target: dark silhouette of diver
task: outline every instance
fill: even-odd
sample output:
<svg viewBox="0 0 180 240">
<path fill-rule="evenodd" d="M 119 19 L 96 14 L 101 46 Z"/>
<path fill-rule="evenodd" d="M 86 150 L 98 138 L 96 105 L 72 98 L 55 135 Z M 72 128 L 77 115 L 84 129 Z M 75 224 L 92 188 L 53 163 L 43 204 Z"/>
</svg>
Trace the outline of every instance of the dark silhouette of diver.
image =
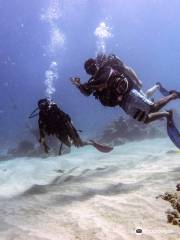
<svg viewBox="0 0 180 240">
<path fill-rule="evenodd" d="M 102 54 L 98 54 L 95 60 L 96 61 L 96 65 L 98 68 L 108 66 L 112 67 L 112 68 L 118 72 L 123 76 L 126 76 L 131 82 L 131 86 L 140 91 L 148 98 L 151 98 L 157 90 L 159 90 L 160 87 L 158 83 L 153 86 L 144 92 L 143 93 L 141 89 L 142 87 L 142 82 L 139 78 L 136 73 L 132 68 L 128 66 L 119 58 L 115 55 L 113 54 L 106 56 L 108 55 Z M 88 69 L 87 70 L 88 72 Z"/>
<path fill-rule="evenodd" d="M 174 124 L 172 116 L 172 111 L 160 111 L 163 107 L 167 105 L 170 101 L 180 98 L 180 92 L 174 91 L 168 91 L 167 95 L 158 101 L 156 102 L 151 101 L 141 90 L 142 83 L 138 80 L 137 76 L 133 70 L 125 65 L 121 60 L 114 55 L 111 55 L 108 57 L 101 55 L 103 59 L 98 62 L 98 57 L 95 59 L 90 58 L 85 62 L 84 67 L 86 71 L 91 77 L 88 82 L 81 85 L 80 78 L 71 78 L 72 83 L 86 96 L 92 95 L 101 102 L 102 105 L 112 107 L 116 106 L 120 106 L 127 114 L 133 117 L 133 118 L 146 124 L 165 117 L 167 121 L 168 134 L 175 144 L 176 146 L 180 148 L 180 139 L 176 136 L 179 136 L 179 133 Z M 174 131 L 169 131 L 170 127 Z"/>
<path fill-rule="evenodd" d="M 61 155 L 62 149 L 62 145 L 64 144 L 69 147 L 73 145 L 76 147 L 82 147 L 87 145 L 91 145 L 93 146 L 98 150 L 102 152 L 110 152 L 113 148 L 99 144 L 91 140 L 88 142 L 83 141 L 80 137 L 71 120 L 70 116 L 61 110 L 55 103 L 50 100 L 46 98 L 38 100 L 38 108 L 34 110 L 30 116 L 30 118 L 39 115 L 39 121 L 38 119 L 40 137 L 39 142 L 43 144 L 45 152 L 48 153 L 49 149 L 49 148 L 46 142 L 45 137 L 47 135 L 53 135 L 57 137 L 60 141 L 61 143 L 59 153 L 59 155 Z M 39 113 L 35 114 L 38 109 Z"/>
</svg>

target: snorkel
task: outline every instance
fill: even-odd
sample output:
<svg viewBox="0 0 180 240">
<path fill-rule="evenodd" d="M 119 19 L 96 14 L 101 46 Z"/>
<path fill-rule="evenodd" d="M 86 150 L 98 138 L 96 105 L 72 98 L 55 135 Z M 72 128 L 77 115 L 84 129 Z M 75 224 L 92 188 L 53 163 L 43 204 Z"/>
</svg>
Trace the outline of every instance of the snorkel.
<svg viewBox="0 0 180 240">
<path fill-rule="evenodd" d="M 29 116 L 28 118 L 30 119 L 35 117 L 38 116 L 39 113 L 36 112 L 40 109 L 38 107 L 34 110 L 33 111 Z"/>
</svg>

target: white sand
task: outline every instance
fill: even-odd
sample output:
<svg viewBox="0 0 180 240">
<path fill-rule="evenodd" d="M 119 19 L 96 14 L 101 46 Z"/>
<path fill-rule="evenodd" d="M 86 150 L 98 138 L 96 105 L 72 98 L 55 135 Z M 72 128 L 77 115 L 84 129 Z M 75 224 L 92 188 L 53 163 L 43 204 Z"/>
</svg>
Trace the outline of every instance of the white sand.
<svg viewBox="0 0 180 240">
<path fill-rule="evenodd" d="M 155 140 L 147 140 L 142 142 L 132 143 L 115 148 L 113 152 L 109 154 L 104 154 L 98 153 L 90 148 L 85 148 L 80 150 L 76 150 L 71 154 L 56 158 L 38 159 L 17 159 L 0 163 L 0 240 L 94 240 L 134 240 L 138 239 L 149 240 L 155 239 L 160 240 L 180 240 L 180 228 L 167 223 L 165 211 L 170 208 L 169 204 L 161 199 L 157 200 L 155 198 L 158 194 L 175 189 L 176 182 L 180 182 L 180 154 L 166 154 L 168 150 L 175 149 L 168 140 L 157 139 Z M 143 232 L 140 236 L 134 231 L 138 228 L 141 228 Z M 65 173 L 59 173 L 54 170 L 63 169 Z"/>
</svg>

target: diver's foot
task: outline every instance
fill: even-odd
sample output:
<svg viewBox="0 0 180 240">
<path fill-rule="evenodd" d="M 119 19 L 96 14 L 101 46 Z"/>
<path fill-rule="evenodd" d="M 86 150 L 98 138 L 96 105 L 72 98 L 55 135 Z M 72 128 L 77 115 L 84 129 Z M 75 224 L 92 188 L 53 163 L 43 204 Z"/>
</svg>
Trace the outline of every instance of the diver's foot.
<svg viewBox="0 0 180 240">
<path fill-rule="evenodd" d="M 173 111 L 171 110 L 166 111 L 169 113 L 168 118 L 167 116 L 168 124 L 170 124 L 172 123 L 173 115 Z"/>
<path fill-rule="evenodd" d="M 159 82 L 157 82 L 156 85 L 158 88 L 158 89 L 162 89 L 163 87 L 161 83 Z"/>
<path fill-rule="evenodd" d="M 162 87 L 161 83 L 159 82 L 156 83 L 156 84 L 159 88 Z"/>
<path fill-rule="evenodd" d="M 173 94 L 177 97 L 175 98 L 180 98 L 180 92 L 175 90 L 168 91 L 170 92 L 168 93 Z"/>
</svg>

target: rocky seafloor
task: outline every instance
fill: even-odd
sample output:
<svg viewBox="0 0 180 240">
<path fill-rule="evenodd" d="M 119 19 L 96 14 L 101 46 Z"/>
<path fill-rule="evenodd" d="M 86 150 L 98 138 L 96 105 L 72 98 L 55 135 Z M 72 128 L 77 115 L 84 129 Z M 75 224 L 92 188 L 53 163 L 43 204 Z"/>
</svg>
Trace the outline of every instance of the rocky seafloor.
<svg viewBox="0 0 180 240">
<path fill-rule="evenodd" d="M 104 130 L 101 135 L 100 140 L 100 141 L 104 143 L 111 144 L 115 146 L 127 143 L 127 142 L 143 140 L 143 139 L 162 138 L 167 136 L 166 127 L 166 123 L 164 120 L 158 121 L 152 123 L 147 125 L 137 121 L 127 116 L 122 116 L 117 119 L 111 122 Z"/>
<path fill-rule="evenodd" d="M 170 223 L 174 225 L 178 225 L 180 228 L 180 184 L 177 184 L 176 187 L 176 191 L 172 192 L 167 192 L 163 194 L 158 196 L 157 198 L 162 198 L 164 200 L 169 202 L 171 206 L 171 209 L 169 209 L 166 211 L 167 219 L 168 223 Z"/>
<path fill-rule="evenodd" d="M 165 121 L 158 121 L 154 123 L 146 125 L 142 123 L 140 123 L 133 119 L 128 117 L 121 117 L 113 121 L 104 128 L 106 129 L 101 130 L 99 134 L 95 138 L 96 141 L 113 146 L 116 146 L 124 144 L 128 142 L 136 141 L 140 141 L 144 139 L 164 138 L 167 135 L 165 127 Z M 39 143 L 38 138 L 39 140 L 39 133 L 38 129 L 34 128 L 27 124 L 26 128 L 27 132 L 26 137 L 16 142 L 16 144 L 12 147 L 8 147 L 6 154 L 0 156 L 0 160 L 5 159 L 12 159 L 16 157 L 47 157 L 47 154 L 44 153 L 44 149 Z M 47 142 L 50 148 L 49 156 L 54 156 L 58 155 L 60 143 L 55 137 L 51 136 L 47 138 Z M 62 154 L 70 153 L 71 149 L 63 145 Z"/>
<path fill-rule="evenodd" d="M 115 147 L 113 151 L 109 154 L 103 154 L 98 152 L 91 147 L 76 149 L 72 149 L 71 153 L 59 157 L 39 158 L 16 158 L 11 161 L 0 161 L 0 240 L 6 240 L 124 240 L 179 240 L 180 236 L 179 225 L 168 224 L 165 212 L 169 207 L 169 202 L 160 199 L 156 199 L 156 196 L 164 192 L 172 193 L 175 185 L 180 182 L 180 156 L 169 139 L 159 138 L 134 142 L 130 142 L 126 144 Z"/>
</svg>

